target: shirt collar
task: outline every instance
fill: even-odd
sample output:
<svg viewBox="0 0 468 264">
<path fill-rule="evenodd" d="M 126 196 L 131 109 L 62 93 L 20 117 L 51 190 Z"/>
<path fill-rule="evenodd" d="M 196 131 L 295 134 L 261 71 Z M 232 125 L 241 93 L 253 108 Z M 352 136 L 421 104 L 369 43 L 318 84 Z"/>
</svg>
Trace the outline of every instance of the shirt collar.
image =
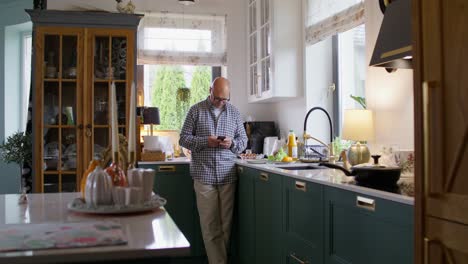
<svg viewBox="0 0 468 264">
<path fill-rule="evenodd" d="M 209 97 L 209 95 L 206 100 L 206 102 L 210 109 L 214 109 L 216 108 L 211 101 Z M 224 106 L 221 108 L 218 109 L 221 110 L 227 109 L 228 102 L 226 102 Z"/>
</svg>

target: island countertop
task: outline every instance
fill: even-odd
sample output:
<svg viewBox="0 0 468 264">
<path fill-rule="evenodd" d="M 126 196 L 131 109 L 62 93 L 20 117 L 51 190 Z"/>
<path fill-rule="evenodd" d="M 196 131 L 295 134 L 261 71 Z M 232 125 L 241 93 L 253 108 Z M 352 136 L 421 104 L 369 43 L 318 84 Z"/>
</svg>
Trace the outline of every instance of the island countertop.
<svg viewBox="0 0 468 264">
<path fill-rule="evenodd" d="M 0 253 L 0 263 L 16 264 L 29 263 L 37 264 L 42 263 L 66 263 L 93 262 L 158 257 L 188 255 L 190 251 L 190 244 L 166 211 L 162 208 L 147 213 L 116 215 L 101 215 L 85 214 L 70 212 L 67 208 L 67 204 L 80 195 L 79 193 L 51 193 L 49 194 L 28 194 L 28 204 L 22 205 L 18 204 L 19 195 L 12 194 L 6 195 L 0 195 L 0 227 L 15 224 L 63 223 L 110 220 L 120 223 L 128 241 L 127 245 L 113 246 L 106 246 L 82 248 L 18 251 L 14 252 Z"/>
</svg>

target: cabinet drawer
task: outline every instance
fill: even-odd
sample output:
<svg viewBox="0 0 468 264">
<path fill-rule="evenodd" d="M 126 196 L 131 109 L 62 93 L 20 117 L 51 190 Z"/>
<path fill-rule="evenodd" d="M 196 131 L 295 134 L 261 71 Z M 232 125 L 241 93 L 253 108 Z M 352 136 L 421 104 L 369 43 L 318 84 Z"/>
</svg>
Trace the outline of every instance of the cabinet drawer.
<svg viewBox="0 0 468 264">
<path fill-rule="evenodd" d="M 185 174 L 189 174 L 190 170 L 188 164 L 181 164 L 173 165 L 169 164 L 165 165 L 161 164 L 145 164 L 143 165 L 139 165 L 140 168 L 147 168 L 154 169 L 158 175 L 162 175 Z"/>
<path fill-rule="evenodd" d="M 289 264 L 310 264 L 323 263 L 322 255 L 317 256 L 312 253 L 317 250 L 316 249 L 307 245 L 299 240 L 292 240 L 287 242 L 288 243 L 285 249 L 284 263 Z"/>
<path fill-rule="evenodd" d="M 327 187 L 326 190 L 326 197 L 328 201 L 338 206 L 342 206 L 356 209 L 365 214 L 367 214 L 393 222 L 397 223 L 408 224 L 408 223 L 413 224 L 413 206 L 392 201 L 379 198 L 364 194 L 362 194 L 337 188 Z"/>
</svg>

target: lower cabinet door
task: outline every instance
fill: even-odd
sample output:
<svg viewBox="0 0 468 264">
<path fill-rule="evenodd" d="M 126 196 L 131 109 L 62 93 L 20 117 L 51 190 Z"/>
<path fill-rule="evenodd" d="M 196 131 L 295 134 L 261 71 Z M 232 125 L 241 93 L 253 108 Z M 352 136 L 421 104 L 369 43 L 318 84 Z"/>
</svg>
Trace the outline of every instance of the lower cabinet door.
<svg viewBox="0 0 468 264">
<path fill-rule="evenodd" d="M 235 213 L 236 219 L 233 229 L 233 237 L 235 240 L 236 245 L 235 247 L 237 251 L 235 255 L 236 261 L 232 263 L 245 264 L 249 264 L 254 263 L 255 257 L 255 220 L 254 197 L 254 181 L 253 170 L 247 167 L 238 166 L 238 177 L 237 200 L 237 209 Z"/>
<path fill-rule="evenodd" d="M 284 239 L 287 244 L 286 256 L 289 262 L 287 263 L 302 263 L 297 260 L 306 257 L 315 261 L 307 263 L 323 263 L 324 225 L 323 186 L 318 184 L 284 176 L 283 183 L 283 205 Z"/>
<path fill-rule="evenodd" d="M 251 263 L 260 264 L 269 264 L 282 263 L 282 250 L 285 243 L 282 239 L 282 176 L 270 173 L 259 171 L 254 176 L 255 224 L 255 262 Z"/>
<path fill-rule="evenodd" d="M 341 264 L 351 263 L 356 264 L 413 264 L 413 206 L 360 194 L 335 188 L 327 188 L 325 192 L 325 253 L 326 263 Z"/>
</svg>

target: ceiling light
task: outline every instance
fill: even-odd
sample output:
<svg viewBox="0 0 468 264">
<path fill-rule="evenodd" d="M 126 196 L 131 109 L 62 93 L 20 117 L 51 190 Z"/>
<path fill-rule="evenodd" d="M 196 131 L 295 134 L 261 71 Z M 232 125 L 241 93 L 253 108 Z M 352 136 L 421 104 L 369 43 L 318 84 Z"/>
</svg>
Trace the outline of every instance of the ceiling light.
<svg viewBox="0 0 468 264">
<path fill-rule="evenodd" d="M 179 3 L 185 5 L 191 5 L 195 3 L 195 0 L 178 0 Z"/>
</svg>

